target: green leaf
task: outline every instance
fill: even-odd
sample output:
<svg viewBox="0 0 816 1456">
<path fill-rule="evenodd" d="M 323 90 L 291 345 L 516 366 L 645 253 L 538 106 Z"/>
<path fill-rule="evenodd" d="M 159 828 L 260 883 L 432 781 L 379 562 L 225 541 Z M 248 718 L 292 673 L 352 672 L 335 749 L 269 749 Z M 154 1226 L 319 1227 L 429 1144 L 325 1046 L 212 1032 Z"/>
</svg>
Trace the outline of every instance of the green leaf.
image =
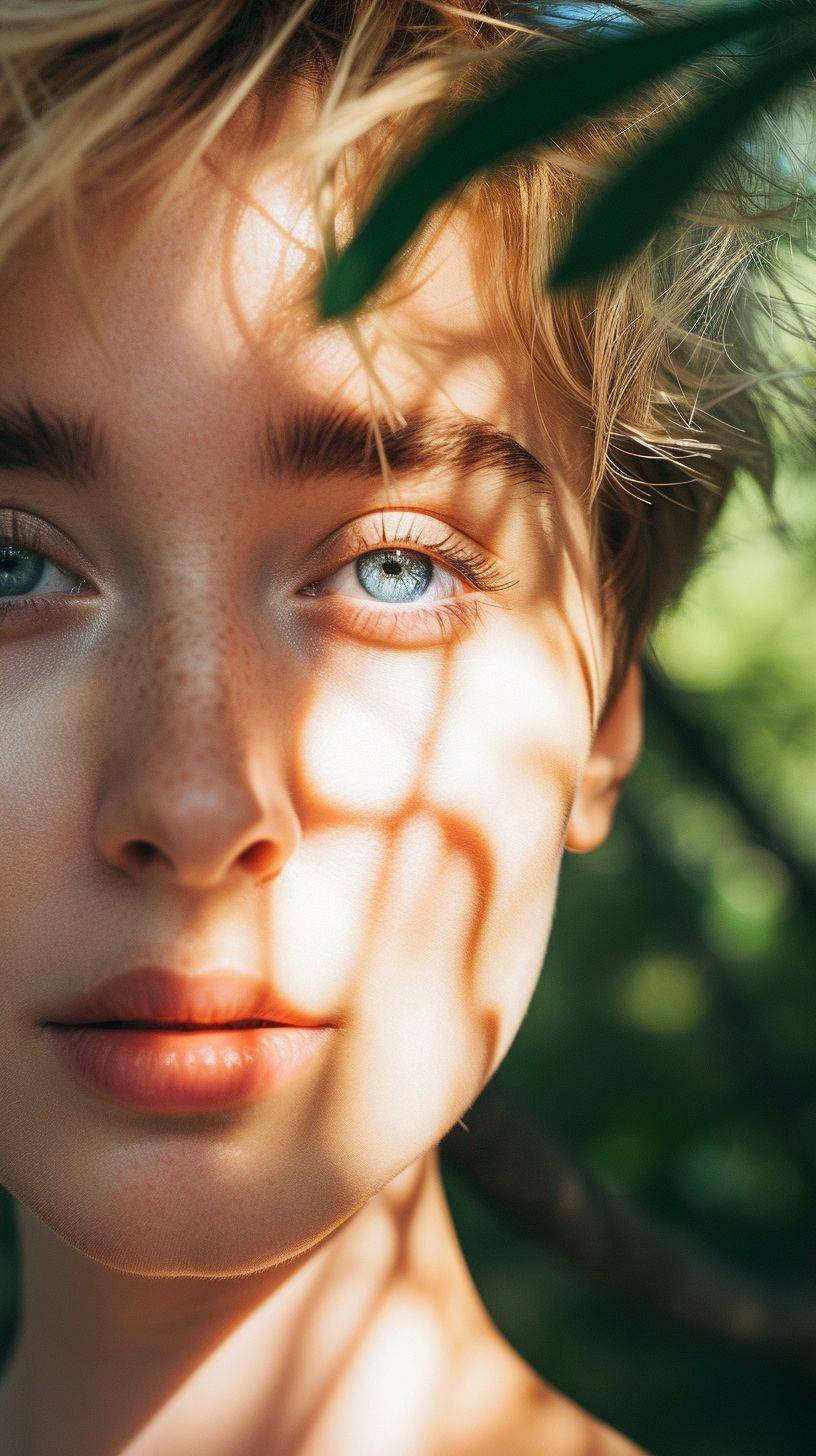
<svg viewBox="0 0 816 1456">
<path fill-rule="evenodd" d="M 579 119 L 604 109 L 647 82 L 725 41 L 814 15 L 814 0 L 764 0 L 758 4 L 721 7 L 697 18 L 636 35 L 596 41 L 565 56 L 563 48 L 527 54 L 515 64 L 510 82 L 461 110 L 447 127 L 437 132 L 401 174 L 382 191 L 352 242 L 329 266 L 318 293 L 318 308 L 324 320 L 353 313 L 382 277 L 435 204 L 476 173 L 509 156 L 550 141 Z"/>
<path fill-rule="evenodd" d="M 756 112 L 792 84 L 802 72 L 816 63 L 816 43 L 805 48 L 772 56 L 753 66 L 738 84 L 729 80 L 688 117 L 638 154 L 585 209 L 561 259 L 556 262 L 546 284 L 554 291 L 589 281 L 633 254 L 688 195 L 752 120 Z"/>
</svg>

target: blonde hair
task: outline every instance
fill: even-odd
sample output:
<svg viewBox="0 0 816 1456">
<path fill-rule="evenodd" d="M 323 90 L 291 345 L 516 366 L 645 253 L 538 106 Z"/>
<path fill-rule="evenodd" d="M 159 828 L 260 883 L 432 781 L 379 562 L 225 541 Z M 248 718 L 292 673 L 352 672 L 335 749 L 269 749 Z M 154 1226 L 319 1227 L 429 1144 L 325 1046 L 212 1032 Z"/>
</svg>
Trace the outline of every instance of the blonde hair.
<svg viewBox="0 0 816 1456">
<path fill-rule="evenodd" d="M 784 283 L 778 249 L 798 221 L 802 191 L 788 157 L 786 174 L 777 165 L 781 145 L 772 128 L 730 156 L 705 188 L 631 263 L 596 286 L 554 296 L 541 287 L 545 265 L 565 239 L 592 182 L 688 104 L 691 79 L 719 72 L 716 57 L 651 87 L 604 118 L 586 121 L 560 143 L 508 162 L 469 183 L 465 199 L 479 225 L 473 235 L 504 330 L 528 362 L 533 397 L 557 396 L 590 443 L 586 496 L 613 650 L 607 703 L 662 607 L 677 597 L 740 470 L 749 472 L 771 500 L 774 466 L 771 422 L 780 402 L 799 403 L 798 383 L 778 337 L 810 337 L 809 320 Z M 94 311 L 82 271 L 74 221 L 84 203 L 104 196 L 108 209 L 143 198 L 155 214 L 248 116 L 253 146 L 261 140 L 284 78 L 300 76 L 318 87 L 321 120 L 300 146 L 315 161 L 315 205 L 327 252 L 333 250 L 338 177 L 352 197 L 352 222 L 359 217 L 384 174 L 410 152 L 446 107 L 479 94 L 513 57 L 532 46 L 581 44 L 585 27 L 544 21 L 540 5 L 404 3 L 392 0 L 131 0 L 0 0 L 0 267 L 44 224 L 52 229 L 63 263 L 93 321 Z M 670 6 L 625 3 L 616 8 L 651 24 L 673 11 Z M 408 251 L 405 268 L 422 256 L 421 238 Z M 777 369 L 770 367 L 771 347 L 781 350 Z"/>
</svg>

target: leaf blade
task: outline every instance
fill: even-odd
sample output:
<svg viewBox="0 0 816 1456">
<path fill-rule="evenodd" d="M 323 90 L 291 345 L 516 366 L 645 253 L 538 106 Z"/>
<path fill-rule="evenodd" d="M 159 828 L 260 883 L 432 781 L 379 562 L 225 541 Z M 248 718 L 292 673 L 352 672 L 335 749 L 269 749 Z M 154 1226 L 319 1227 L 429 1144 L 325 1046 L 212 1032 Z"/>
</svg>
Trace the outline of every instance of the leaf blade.
<svg viewBox="0 0 816 1456">
<path fill-rule="evenodd" d="M 532 145 L 551 140 L 581 116 L 603 109 L 657 76 L 726 41 L 815 13 L 813 0 L 777 0 L 774 5 L 762 0 L 753 6 L 723 6 L 701 18 L 664 26 L 657 32 L 604 39 L 566 57 L 561 50 L 523 59 L 509 83 L 461 111 L 380 194 L 354 238 L 329 266 L 318 291 L 318 311 L 323 319 L 337 318 L 356 311 L 439 200 L 481 170 Z"/>
<path fill-rule="evenodd" d="M 739 84 L 726 84 L 685 120 L 637 155 L 587 207 L 568 245 L 546 279 L 546 286 L 554 292 L 592 281 L 636 252 L 722 157 L 741 130 L 746 129 L 756 112 L 794 83 L 799 73 L 816 63 L 816 43 L 796 53 L 766 59 L 751 68 Z"/>
</svg>

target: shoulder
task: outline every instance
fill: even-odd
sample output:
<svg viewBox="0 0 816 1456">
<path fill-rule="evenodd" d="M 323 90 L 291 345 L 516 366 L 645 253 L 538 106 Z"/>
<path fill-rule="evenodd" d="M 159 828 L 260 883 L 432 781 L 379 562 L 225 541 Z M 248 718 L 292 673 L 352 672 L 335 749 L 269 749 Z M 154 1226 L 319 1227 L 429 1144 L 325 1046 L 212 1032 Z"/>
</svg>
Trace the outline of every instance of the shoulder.
<svg viewBox="0 0 816 1456">
<path fill-rule="evenodd" d="M 525 1366 L 526 1375 L 521 1377 L 524 1395 L 519 1412 L 515 1433 L 508 1432 L 508 1441 L 505 1450 L 506 1456 L 553 1456 L 649 1456 L 629 1439 L 583 1409 L 539 1376 L 529 1366 Z"/>
<path fill-rule="evenodd" d="M 494 1398 L 470 1426 L 465 1444 L 453 1443 L 452 1456 L 525 1456 L 616 1456 L 650 1456 L 641 1447 L 584 1410 L 541 1377 L 514 1351 L 502 1341 L 499 1350 L 494 1346 L 492 1380 Z"/>
</svg>

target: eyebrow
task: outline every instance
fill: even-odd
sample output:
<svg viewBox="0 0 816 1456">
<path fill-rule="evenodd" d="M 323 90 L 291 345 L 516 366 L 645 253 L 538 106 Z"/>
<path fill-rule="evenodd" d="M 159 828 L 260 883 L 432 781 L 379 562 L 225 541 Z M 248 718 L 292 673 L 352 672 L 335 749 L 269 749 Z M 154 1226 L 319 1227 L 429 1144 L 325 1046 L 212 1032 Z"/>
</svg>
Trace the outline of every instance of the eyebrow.
<svg viewBox="0 0 816 1456">
<path fill-rule="evenodd" d="M 281 490 L 318 483 L 323 479 L 354 475 L 365 480 L 383 477 L 370 417 L 350 406 L 342 407 L 311 399 L 283 415 L 270 414 L 264 422 L 256 448 L 255 471 L 258 478 Z M 419 412 L 397 426 L 380 420 L 381 437 L 390 472 L 397 476 L 421 470 L 439 470 L 461 475 L 478 468 L 492 470 L 507 485 L 521 488 L 524 494 L 537 500 L 550 494 L 551 476 L 549 468 L 508 433 L 492 424 L 458 415 L 435 415 Z M 36 472 L 82 488 L 102 481 L 122 470 L 109 436 L 94 414 L 64 411 L 26 399 L 20 404 L 0 405 L 0 470 L 8 472 Z"/>
<path fill-rule="evenodd" d="M 379 421 L 383 448 L 390 471 L 397 476 L 421 470 L 443 470 L 459 476 L 478 468 L 493 470 L 508 484 L 520 486 L 533 497 L 548 496 L 551 486 L 551 471 L 509 433 L 489 423 L 454 414 L 439 415 L 421 412 L 409 416 L 402 425 Z M 366 479 L 381 478 L 382 471 L 370 417 L 352 408 L 332 406 L 318 401 L 309 401 L 287 415 L 268 418 L 260 450 L 260 474 L 282 486 L 305 484 L 313 480 L 353 474 Z"/>
<path fill-rule="evenodd" d="M 0 469 L 10 472 L 33 471 L 81 486 L 88 485 L 110 473 L 114 467 L 114 460 L 105 436 L 94 417 L 63 413 L 56 409 L 38 406 L 27 398 L 21 405 L 0 405 Z"/>
</svg>

